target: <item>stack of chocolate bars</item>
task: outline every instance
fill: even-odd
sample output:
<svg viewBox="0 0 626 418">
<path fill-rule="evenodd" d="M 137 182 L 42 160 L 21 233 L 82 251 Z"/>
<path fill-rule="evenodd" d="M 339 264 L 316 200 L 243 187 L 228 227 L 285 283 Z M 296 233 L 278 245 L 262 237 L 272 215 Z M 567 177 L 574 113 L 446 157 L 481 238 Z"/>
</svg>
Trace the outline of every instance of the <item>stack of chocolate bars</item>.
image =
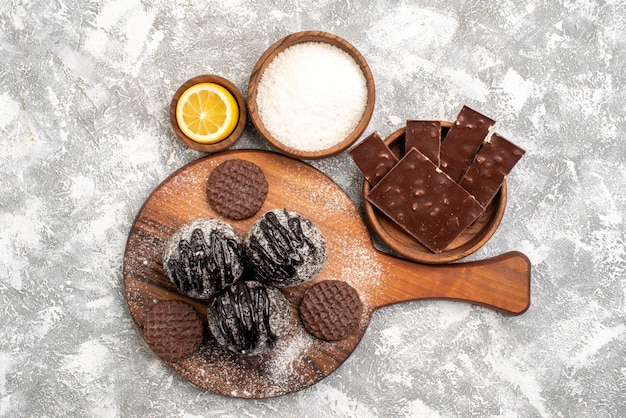
<svg viewBox="0 0 626 418">
<path fill-rule="evenodd" d="M 441 252 L 483 213 L 500 188 L 506 175 L 526 152 L 496 133 L 488 135 L 494 124 L 493 120 L 464 105 L 444 138 L 441 123 L 437 121 L 407 121 L 405 137 L 405 155 L 399 160 L 383 141 L 378 132 L 374 132 L 348 152 L 372 187 L 366 197 L 368 201 L 431 251 L 435 253 Z"/>
</svg>

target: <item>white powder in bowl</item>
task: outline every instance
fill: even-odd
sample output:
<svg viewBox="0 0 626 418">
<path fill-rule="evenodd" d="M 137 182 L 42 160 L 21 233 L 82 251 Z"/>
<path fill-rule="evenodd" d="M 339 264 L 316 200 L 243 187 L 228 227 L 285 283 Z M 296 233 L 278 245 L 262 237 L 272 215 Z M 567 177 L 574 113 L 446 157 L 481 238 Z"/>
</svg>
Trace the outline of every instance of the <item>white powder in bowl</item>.
<svg viewBox="0 0 626 418">
<path fill-rule="evenodd" d="M 256 101 L 260 119 L 265 127 L 276 140 L 289 147 L 301 151 L 312 152 L 324 150 L 340 143 L 353 132 L 364 114 L 367 103 L 367 87 L 365 77 L 357 62 L 345 51 L 328 43 L 314 42 L 307 42 L 294 45 L 284 50 L 275 57 L 265 70 L 258 85 Z"/>
</svg>

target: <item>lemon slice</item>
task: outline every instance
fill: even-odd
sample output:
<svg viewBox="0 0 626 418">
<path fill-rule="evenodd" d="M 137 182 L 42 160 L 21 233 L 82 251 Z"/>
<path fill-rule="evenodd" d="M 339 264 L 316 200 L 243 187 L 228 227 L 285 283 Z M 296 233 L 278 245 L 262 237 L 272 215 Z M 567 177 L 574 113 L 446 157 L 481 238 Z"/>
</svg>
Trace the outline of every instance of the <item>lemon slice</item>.
<svg viewBox="0 0 626 418">
<path fill-rule="evenodd" d="M 211 83 L 198 83 L 183 92 L 177 103 L 176 110 L 176 119 L 179 127 L 185 135 L 194 141 L 206 144 L 219 142 L 229 136 L 236 127 L 239 117 L 239 110 L 236 100 L 228 90 L 219 84 Z"/>
</svg>

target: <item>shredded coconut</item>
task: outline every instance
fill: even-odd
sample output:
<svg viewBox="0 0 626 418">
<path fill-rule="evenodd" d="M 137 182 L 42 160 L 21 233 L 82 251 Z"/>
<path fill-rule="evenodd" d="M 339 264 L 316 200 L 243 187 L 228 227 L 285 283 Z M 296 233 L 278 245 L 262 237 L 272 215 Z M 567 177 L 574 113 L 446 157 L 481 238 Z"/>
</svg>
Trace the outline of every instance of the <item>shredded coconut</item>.
<svg viewBox="0 0 626 418">
<path fill-rule="evenodd" d="M 266 128 L 275 139 L 287 146 L 300 151 L 313 152 L 327 149 L 341 142 L 353 132 L 364 114 L 367 103 L 367 87 L 365 77 L 357 62 L 346 52 L 330 44 L 317 42 L 306 42 L 289 47 L 277 55 L 264 72 L 259 83 L 256 100 L 260 118 Z"/>
</svg>

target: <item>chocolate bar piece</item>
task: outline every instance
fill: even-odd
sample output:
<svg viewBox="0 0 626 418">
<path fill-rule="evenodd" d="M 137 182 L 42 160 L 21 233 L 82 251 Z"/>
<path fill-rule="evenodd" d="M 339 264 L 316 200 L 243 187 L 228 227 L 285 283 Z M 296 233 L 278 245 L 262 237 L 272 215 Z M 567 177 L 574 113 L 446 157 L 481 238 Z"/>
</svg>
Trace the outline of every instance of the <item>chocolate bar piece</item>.
<svg viewBox="0 0 626 418">
<path fill-rule="evenodd" d="M 486 142 L 475 157 L 473 161 L 461 180 L 459 184 L 462 187 L 475 197 L 482 206 L 486 206 L 492 199 L 498 191 L 506 176 L 525 153 L 526 152 L 496 133 L 494 133 Z"/>
<path fill-rule="evenodd" d="M 427 121 L 407 120 L 406 124 L 405 143 L 405 152 L 408 152 L 411 148 L 415 148 L 431 160 L 435 165 L 439 166 L 439 159 L 441 140 L 441 123 L 438 121 Z"/>
<path fill-rule="evenodd" d="M 440 156 L 440 166 L 442 170 L 452 178 L 455 182 L 459 181 L 469 166 L 482 144 L 490 129 L 495 122 L 491 119 L 473 110 L 466 106 L 464 106 L 459 113 L 455 121 L 445 137 L 441 145 Z"/>
<path fill-rule="evenodd" d="M 378 132 L 373 132 L 360 143 L 348 152 L 368 182 L 373 186 L 398 162 L 398 159 L 383 141 Z"/>
<path fill-rule="evenodd" d="M 406 231 L 434 253 L 440 253 L 467 227 L 483 213 L 484 209 L 466 190 L 461 187 L 417 150 L 413 147 L 392 170 L 371 189 L 365 198 Z"/>
</svg>

